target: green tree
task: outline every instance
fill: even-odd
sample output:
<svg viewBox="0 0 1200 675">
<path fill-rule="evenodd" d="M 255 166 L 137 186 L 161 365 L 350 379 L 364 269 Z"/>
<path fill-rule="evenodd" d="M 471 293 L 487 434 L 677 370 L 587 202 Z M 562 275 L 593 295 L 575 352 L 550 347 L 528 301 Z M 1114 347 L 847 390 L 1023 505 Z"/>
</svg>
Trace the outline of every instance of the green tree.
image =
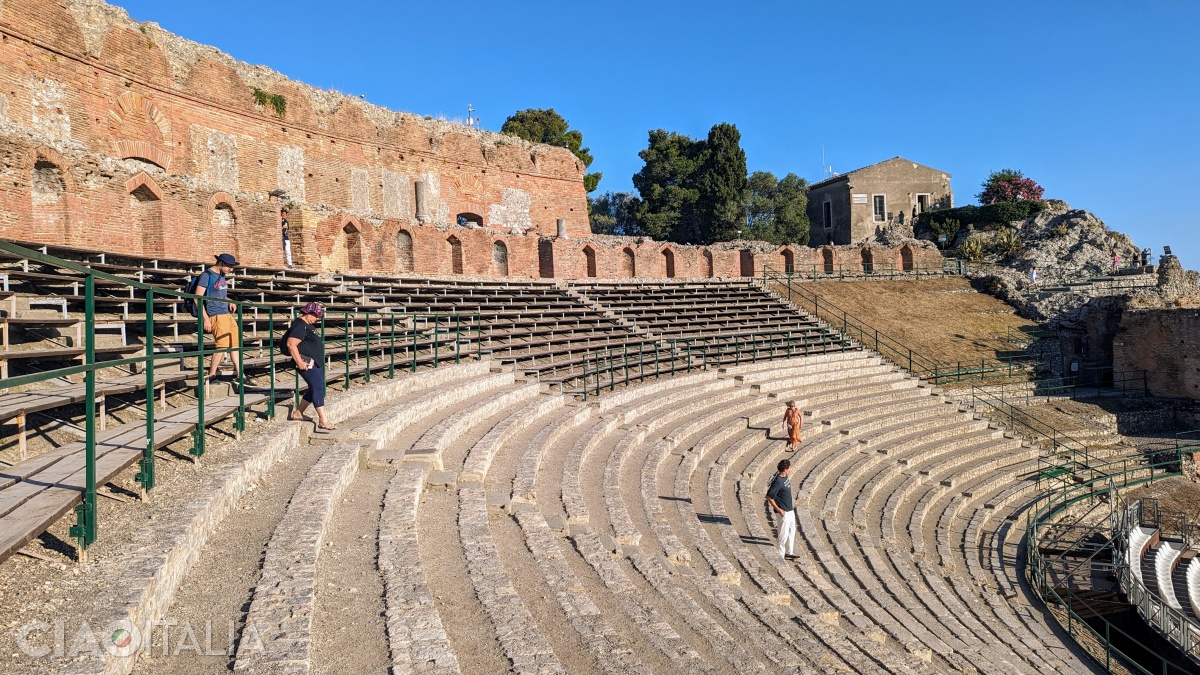
<svg viewBox="0 0 1200 675">
<path fill-rule="evenodd" d="M 700 232 L 697 216 L 697 204 L 699 193 L 694 184 L 695 173 L 700 163 L 705 143 L 681 134 L 658 129 L 649 132 L 648 147 L 640 152 L 639 156 L 645 163 L 643 168 L 631 179 L 642 200 L 636 211 L 638 224 L 645 234 L 655 239 L 683 242 L 699 240 Z"/>
<path fill-rule="evenodd" d="M 590 148 L 583 147 L 583 136 L 581 132 L 570 128 L 568 122 L 552 108 L 548 109 L 528 109 L 516 112 L 506 119 L 501 129 L 501 133 L 516 136 L 528 141 L 567 148 L 584 163 L 585 168 L 590 166 L 594 159 L 590 152 Z M 584 175 L 584 184 L 588 193 L 595 191 L 603 173 L 595 172 Z"/>
<path fill-rule="evenodd" d="M 697 243 L 709 243 L 737 239 L 743 223 L 743 200 L 747 179 L 746 153 L 740 146 L 740 134 L 735 125 L 721 122 L 710 129 L 695 180 L 700 231 Z"/>
<path fill-rule="evenodd" d="M 808 182 L 793 173 L 777 180 L 773 173 L 758 171 L 748 177 L 744 200 L 747 228 L 742 238 L 756 239 L 779 245 L 796 243 L 807 244 L 809 239 L 809 220 L 806 214 Z"/>
<path fill-rule="evenodd" d="M 593 234 L 601 234 L 631 236 L 641 236 L 645 234 L 637 220 L 637 211 L 640 205 L 640 200 L 630 192 L 609 192 L 597 196 L 591 200 L 590 226 Z"/>
</svg>

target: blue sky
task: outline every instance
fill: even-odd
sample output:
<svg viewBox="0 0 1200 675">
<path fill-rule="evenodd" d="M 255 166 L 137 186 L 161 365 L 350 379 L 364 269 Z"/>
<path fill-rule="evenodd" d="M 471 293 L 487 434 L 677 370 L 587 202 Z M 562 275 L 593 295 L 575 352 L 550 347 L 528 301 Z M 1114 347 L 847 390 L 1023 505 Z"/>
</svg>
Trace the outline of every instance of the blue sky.
<svg viewBox="0 0 1200 675">
<path fill-rule="evenodd" d="M 136 20 L 157 22 L 166 29 L 317 86 L 365 96 L 370 102 L 414 113 L 462 117 L 471 102 L 487 128 L 495 130 L 516 109 L 552 106 L 581 131 L 596 158 L 591 170 L 605 172 L 600 191 L 629 190 L 649 129 L 662 128 L 700 137 L 716 122 L 733 122 L 740 130 L 750 169 L 820 179 L 822 144 L 828 164 L 842 172 L 898 155 L 950 172 L 958 204 L 971 203 L 988 171 L 1012 167 L 1044 185 L 1047 196 L 1093 212 L 1112 228 L 1128 233 L 1139 246 L 1172 246 L 1188 267 L 1200 266 L 1200 238 L 1193 233 L 1198 214 L 1190 208 L 1200 184 L 1200 6 L 1195 0 L 988 2 L 965 1 L 761 2 L 473 2 L 323 2 L 296 0 L 176 2 L 118 0 Z"/>
</svg>

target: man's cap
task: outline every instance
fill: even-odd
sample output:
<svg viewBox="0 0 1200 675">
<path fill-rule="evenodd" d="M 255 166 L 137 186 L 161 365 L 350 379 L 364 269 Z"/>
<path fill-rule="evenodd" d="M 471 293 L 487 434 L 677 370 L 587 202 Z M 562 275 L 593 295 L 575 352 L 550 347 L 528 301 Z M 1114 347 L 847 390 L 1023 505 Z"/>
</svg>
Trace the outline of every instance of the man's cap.
<svg viewBox="0 0 1200 675">
<path fill-rule="evenodd" d="M 308 302 L 300 311 L 304 314 L 310 314 L 319 318 L 324 317 L 325 312 L 319 303 L 315 302 Z"/>
<path fill-rule="evenodd" d="M 289 213 L 289 209 L 285 207 L 284 207 L 279 211 L 282 213 Z"/>
<path fill-rule="evenodd" d="M 236 260 L 233 255 L 227 253 L 223 253 L 216 256 L 217 263 L 233 267 L 236 267 L 238 264 Z"/>
</svg>

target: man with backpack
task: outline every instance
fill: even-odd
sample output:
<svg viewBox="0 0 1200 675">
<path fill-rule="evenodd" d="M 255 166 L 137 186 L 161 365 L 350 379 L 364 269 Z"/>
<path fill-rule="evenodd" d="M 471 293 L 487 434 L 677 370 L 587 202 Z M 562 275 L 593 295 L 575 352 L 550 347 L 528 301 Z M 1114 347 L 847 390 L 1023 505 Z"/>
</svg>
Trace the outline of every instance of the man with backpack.
<svg viewBox="0 0 1200 675">
<path fill-rule="evenodd" d="M 216 262 L 194 279 L 194 294 L 206 297 L 204 301 L 197 303 L 197 315 L 203 328 L 203 333 L 212 334 L 217 350 L 229 350 L 238 347 L 239 339 L 237 322 L 232 312 L 236 311 L 235 306 L 227 301 L 228 291 L 227 275 L 233 272 L 238 263 L 231 254 L 223 253 L 216 257 Z M 213 356 L 208 374 L 209 380 L 216 379 L 220 367 L 226 355 L 226 351 L 216 351 Z M 238 360 L 230 354 L 236 381 L 240 381 L 240 373 L 238 369 Z"/>
</svg>

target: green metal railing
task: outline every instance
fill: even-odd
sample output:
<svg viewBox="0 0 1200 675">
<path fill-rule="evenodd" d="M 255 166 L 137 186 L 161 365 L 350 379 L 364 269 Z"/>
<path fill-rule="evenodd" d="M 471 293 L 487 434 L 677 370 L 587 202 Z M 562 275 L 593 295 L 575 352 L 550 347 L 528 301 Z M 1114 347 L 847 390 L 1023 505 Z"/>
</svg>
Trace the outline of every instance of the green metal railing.
<svg viewBox="0 0 1200 675">
<path fill-rule="evenodd" d="M 597 396 L 607 387 L 610 391 L 616 386 L 658 377 L 731 363 L 737 365 L 775 358 L 822 354 L 846 349 L 839 335 L 816 335 L 806 330 L 787 329 L 774 331 L 762 331 L 705 337 L 664 338 L 647 349 L 645 342 L 632 347 L 625 345 L 596 351 L 587 357 L 580 375 L 574 378 L 583 383 L 579 389 L 564 389 L 565 393 L 581 394 L 585 401 L 589 395 Z"/>
<path fill-rule="evenodd" d="M 1108 460 L 1102 465 L 1105 470 L 1077 471 L 1074 466 L 1064 465 L 1061 472 L 1040 474 L 1038 482 L 1038 494 L 1027 511 L 1025 523 L 1025 576 L 1030 586 L 1043 602 L 1060 606 L 1066 615 L 1065 629 L 1072 638 L 1088 634 L 1103 650 L 1103 656 L 1089 651 L 1095 661 L 1111 673 L 1115 659 L 1136 672 L 1151 675 L 1195 672 L 1195 665 L 1181 666 L 1105 617 L 1105 610 L 1067 584 L 1060 584 L 1061 576 L 1054 573 L 1063 568 L 1062 556 L 1049 553 L 1050 549 L 1062 550 L 1063 543 L 1051 534 L 1056 524 L 1055 518 L 1076 504 L 1109 502 L 1113 514 L 1124 511 L 1117 490 L 1180 474 L 1182 466 L 1181 449 L 1172 456 L 1149 458 L 1142 454 Z M 1128 646 L 1124 650 L 1113 643 L 1119 637 L 1122 644 L 1135 646 L 1140 654 L 1132 655 Z M 1054 540 L 1054 545 L 1043 549 L 1043 535 Z M 1152 668 L 1143 665 L 1148 660 Z"/>
<path fill-rule="evenodd" d="M 234 348 L 208 349 L 197 318 L 197 345 L 194 351 L 155 351 L 155 304 L 161 299 L 205 301 L 210 298 L 140 282 L 95 270 L 85 265 L 58 258 L 0 240 L 0 251 L 49 267 L 81 275 L 84 289 L 84 362 L 79 365 L 0 379 L 0 391 L 83 374 L 85 391 L 84 450 L 85 484 L 81 502 L 75 509 L 76 523 L 70 527 L 70 536 L 77 541 L 81 559 L 97 537 L 96 414 L 97 371 L 103 368 L 146 368 L 145 419 L 146 446 L 138 462 L 136 477 L 142 498 L 155 487 L 155 366 L 162 361 L 185 363 L 195 358 L 197 417 L 190 454 L 197 459 L 205 454 L 206 398 L 205 357 L 225 352 L 238 362 L 237 407 L 233 413 L 234 427 L 239 434 L 246 429 L 247 351 L 267 352 L 268 383 L 265 416 L 273 418 L 276 411 L 276 361 L 287 359 L 276 352 L 276 315 L 291 318 L 275 305 L 233 299 L 221 300 L 235 307 L 239 338 Z M 410 336 L 411 368 L 416 370 L 422 339 L 430 349 L 435 367 L 442 358 L 440 352 L 446 338 L 453 341 L 455 363 L 463 357 L 464 336 L 476 335 L 475 358 L 482 358 L 481 323 L 478 314 L 405 314 L 388 312 L 383 308 L 360 308 L 329 312 L 343 319 L 344 388 L 350 386 L 350 357 L 361 349 L 365 360 L 365 378 L 370 381 L 372 351 L 387 352 L 387 376 L 394 377 L 396 370 L 396 335 Z M 98 279 L 110 287 L 118 284 L 133 299 L 136 291 L 144 292 L 145 346 L 144 355 L 97 361 L 95 334 Z M 246 344 L 245 323 L 264 319 L 268 325 L 267 338 L 259 337 L 256 344 Z M 364 328 L 361 338 L 349 327 L 362 320 Z M 411 328 L 402 324 L 397 334 L 397 316 L 410 322 Z M 370 326 L 378 319 L 382 329 L 374 333 Z M 326 334 L 327 319 L 321 321 L 322 337 Z M 246 312 L 253 311 L 258 318 L 247 319 Z M 294 392 L 299 397 L 298 372 Z M 327 367 L 331 362 L 331 355 L 327 354 Z"/>
<path fill-rule="evenodd" d="M 786 264 L 780 267 L 770 265 L 764 266 L 764 272 L 769 269 L 786 277 L 802 280 L 885 279 L 959 276 L 964 267 L 946 261 L 934 266 L 923 266 L 915 261 L 909 264 L 879 263 L 865 261 L 855 265 L 813 263 L 805 265 L 793 264 Z"/>
<path fill-rule="evenodd" d="M 981 358 L 977 364 L 973 361 L 938 361 L 904 344 L 805 288 L 790 278 L 772 271 L 769 267 L 764 269 L 762 280 L 764 288 L 769 288 L 771 283 L 777 284 L 784 290 L 780 295 L 807 312 L 811 306 L 811 314 L 831 327 L 841 331 L 844 338 L 855 340 L 915 375 L 936 384 L 966 382 L 1028 375 L 1030 368 L 1020 358 L 991 359 Z"/>
</svg>

